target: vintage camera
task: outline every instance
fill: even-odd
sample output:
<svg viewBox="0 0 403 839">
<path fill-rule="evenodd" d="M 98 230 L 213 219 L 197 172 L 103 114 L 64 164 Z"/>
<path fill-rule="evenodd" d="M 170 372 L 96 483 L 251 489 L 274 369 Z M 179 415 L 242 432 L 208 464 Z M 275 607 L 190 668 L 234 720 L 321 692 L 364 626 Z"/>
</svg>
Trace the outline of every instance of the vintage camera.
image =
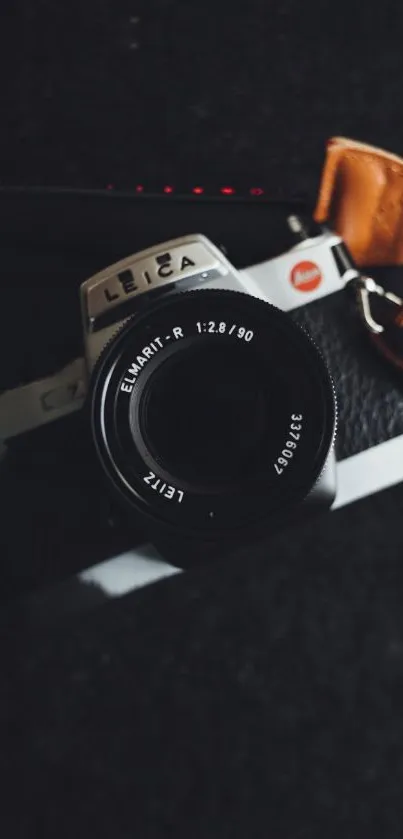
<svg viewBox="0 0 403 839">
<path fill-rule="evenodd" d="M 283 270 L 287 259 L 295 268 L 288 293 L 299 296 L 301 284 L 313 289 L 316 279 L 312 248 L 332 261 L 333 274 L 341 275 L 330 248 L 343 248 L 339 238 L 325 232 L 313 238 L 301 234 L 302 227 L 293 219 L 301 240 L 289 253 L 247 271 L 237 271 L 219 248 L 201 234 L 189 235 L 160 244 L 115 263 L 82 284 L 80 292 L 85 356 L 52 383 L 34 383 L 21 394 L 10 392 L 1 396 L 2 438 L 22 423 L 30 426 L 79 408 L 84 398 L 96 451 L 108 483 L 135 524 L 140 520 L 151 542 L 198 547 L 197 555 L 212 555 L 259 538 L 281 522 L 308 511 L 330 507 L 335 495 L 334 443 L 336 423 L 335 393 L 327 365 L 310 336 L 274 303 L 276 271 Z"/>
</svg>

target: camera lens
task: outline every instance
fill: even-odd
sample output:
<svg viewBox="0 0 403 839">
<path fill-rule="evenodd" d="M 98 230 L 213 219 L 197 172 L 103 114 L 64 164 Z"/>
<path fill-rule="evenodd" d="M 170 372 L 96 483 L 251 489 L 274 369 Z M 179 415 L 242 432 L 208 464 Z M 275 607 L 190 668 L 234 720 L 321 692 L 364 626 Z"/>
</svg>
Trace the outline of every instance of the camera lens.
<svg viewBox="0 0 403 839">
<path fill-rule="evenodd" d="M 333 388 L 324 362 L 308 336 L 281 311 L 251 296 L 228 291 L 199 290 L 165 296 L 146 306 L 134 316 L 105 350 L 95 371 L 91 405 L 93 433 L 100 460 L 115 486 L 136 511 L 162 529 L 201 539 L 234 537 L 234 533 L 249 533 L 266 522 L 269 529 L 272 516 L 302 501 L 314 486 L 326 462 L 334 436 L 335 412 Z"/>
<path fill-rule="evenodd" d="M 258 456 L 259 448 L 269 430 L 267 395 L 264 385 L 262 366 L 251 349 L 241 344 L 229 345 L 217 340 L 207 345 L 201 343 L 175 354 L 159 366 L 149 381 L 147 390 L 140 403 L 138 418 L 139 430 L 155 460 L 168 472 L 189 483 L 203 484 L 205 487 L 242 480 Z M 133 422 L 134 434 L 138 416 Z"/>
</svg>

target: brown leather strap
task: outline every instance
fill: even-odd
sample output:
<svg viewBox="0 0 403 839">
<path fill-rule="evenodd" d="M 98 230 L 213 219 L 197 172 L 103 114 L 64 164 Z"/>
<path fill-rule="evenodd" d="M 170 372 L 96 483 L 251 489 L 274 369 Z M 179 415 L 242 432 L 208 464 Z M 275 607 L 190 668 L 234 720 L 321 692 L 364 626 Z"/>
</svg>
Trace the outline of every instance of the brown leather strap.
<svg viewBox="0 0 403 839">
<path fill-rule="evenodd" d="M 329 140 L 314 218 L 319 223 L 328 223 L 344 240 L 358 265 L 394 265 L 403 263 L 403 159 L 389 152 L 347 138 L 337 137 Z"/>
</svg>

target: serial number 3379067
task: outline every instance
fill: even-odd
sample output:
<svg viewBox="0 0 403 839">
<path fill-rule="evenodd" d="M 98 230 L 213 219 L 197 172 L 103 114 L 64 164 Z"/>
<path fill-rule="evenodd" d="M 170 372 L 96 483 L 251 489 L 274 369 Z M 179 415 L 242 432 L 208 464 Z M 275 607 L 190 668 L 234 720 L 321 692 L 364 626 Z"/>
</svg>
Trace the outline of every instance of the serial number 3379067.
<svg viewBox="0 0 403 839">
<path fill-rule="evenodd" d="M 287 440 L 281 454 L 274 463 L 274 467 L 278 475 L 281 475 L 289 464 L 294 456 L 296 450 L 300 439 L 300 433 L 302 429 L 302 422 L 303 418 L 302 414 L 291 414 L 291 422 Z"/>
</svg>

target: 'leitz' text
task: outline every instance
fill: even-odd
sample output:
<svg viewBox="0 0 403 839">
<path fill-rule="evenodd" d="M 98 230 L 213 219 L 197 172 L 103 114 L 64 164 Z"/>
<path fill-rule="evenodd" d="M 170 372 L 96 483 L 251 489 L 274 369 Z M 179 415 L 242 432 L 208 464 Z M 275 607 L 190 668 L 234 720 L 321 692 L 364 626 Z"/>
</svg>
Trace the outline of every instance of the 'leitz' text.
<svg viewBox="0 0 403 839">
<path fill-rule="evenodd" d="M 274 465 L 277 474 L 281 475 L 292 459 L 298 446 L 298 442 L 300 439 L 300 433 L 302 429 L 302 423 L 303 418 L 302 414 L 292 414 L 290 428 L 288 434 L 288 438 L 282 451 L 280 456 L 277 459 Z"/>
<path fill-rule="evenodd" d="M 156 474 L 151 471 L 150 470 L 147 476 L 143 477 L 143 481 L 151 487 L 155 491 L 166 499 L 175 501 L 178 503 L 182 502 L 184 495 L 183 491 L 176 489 L 172 486 L 163 482 L 161 478 L 157 478 Z"/>
</svg>

